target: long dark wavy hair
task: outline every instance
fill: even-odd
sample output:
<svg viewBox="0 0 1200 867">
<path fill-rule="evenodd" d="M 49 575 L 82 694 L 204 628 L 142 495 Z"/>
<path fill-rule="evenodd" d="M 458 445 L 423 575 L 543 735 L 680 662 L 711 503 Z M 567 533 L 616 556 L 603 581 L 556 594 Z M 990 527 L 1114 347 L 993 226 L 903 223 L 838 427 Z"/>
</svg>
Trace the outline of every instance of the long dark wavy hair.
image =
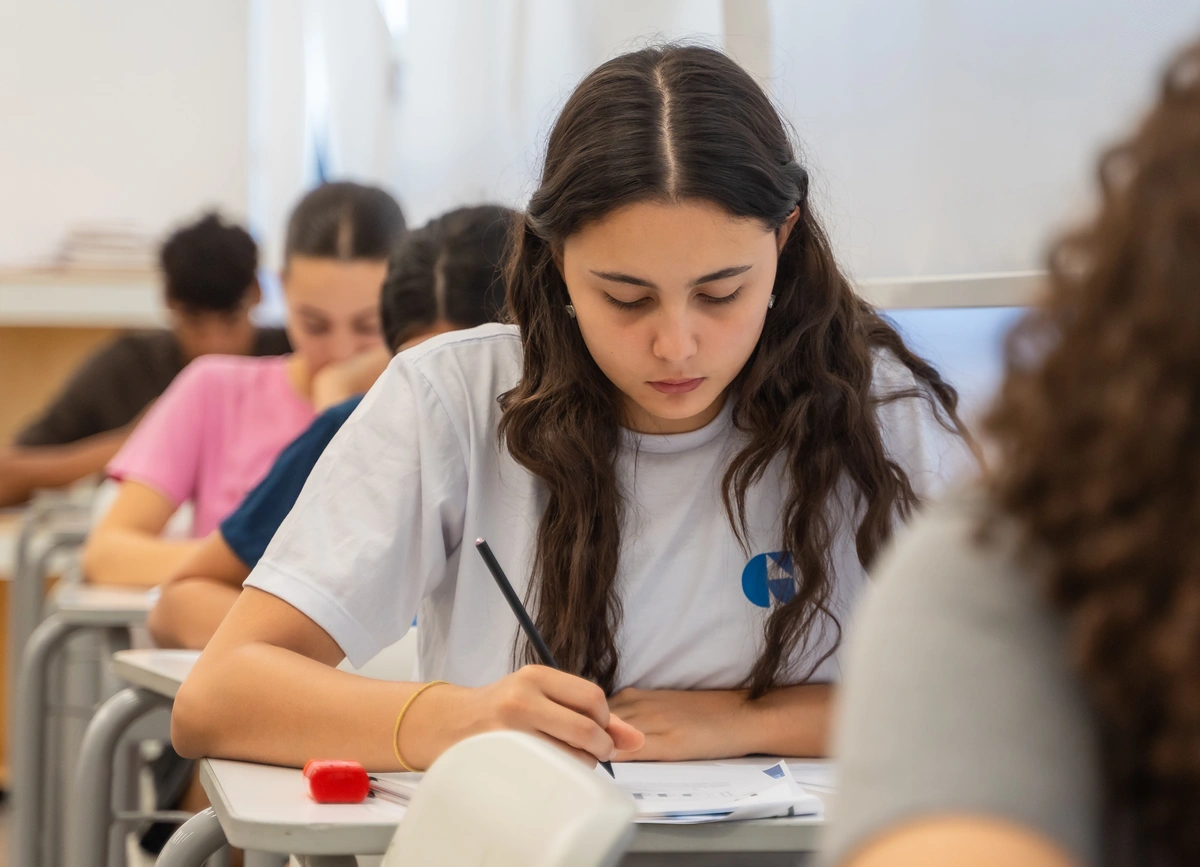
<svg viewBox="0 0 1200 867">
<path fill-rule="evenodd" d="M 1166 73 L 1158 100 L 1134 136 L 1105 154 L 1098 173 L 1102 204 L 1094 222 L 1062 239 L 1051 253 L 1048 294 L 1009 337 L 1006 382 L 985 426 L 997 445 L 999 464 L 990 484 L 994 505 L 991 517 L 1014 516 L 1036 546 L 1049 553 L 1045 582 L 1049 600 L 1066 618 L 1070 658 L 1091 697 L 1099 723 L 1109 804 L 1132 830 L 1133 863 L 1200 864 L 1200 45 L 1187 49 Z"/>
<path fill-rule="evenodd" d="M 854 292 L 835 262 L 827 238 L 808 203 L 808 174 L 798 162 L 783 123 L 764 92 L 746 72 L 721 52 L 701 47 L 671 45 L 632 52 L 605 63 L 588 75 L 567 101 L 549 137 L 541 181 L 517 227 L 506 275 L 508 308 L 522 335 L 524 360 L 521 382 L 502 397 L 501 437 L 515 460 L 542 481 L 547 500 L 538 531 L 530 593 L 539 627 L 561 665 L 612 690 L 620 664 L 615 638 L 622 614 L 617 586 L 624 505 L 615 467 L 623 411 L 619 392 L 595 364 L 566 308 L 570 298 L 554 259 L 565 239 L 588 223 L 632 202 L 703 200 L 776 231 L 797 207 L 801 215 L 779 255 L 774 304 L 757 346 L 732 386 L 733 423 L 746 439 L 722 478 L 724 505 L 742 545 L 748 547 L 744 508 L 750 491 L 780 455 L 791 486 L 780 520 L 782 550 L 790 553 L 798 576 L 795 596 L 771 611 L 765 630 L 765 645 L 745 684 L 756 698 L 780 683 L 806 679 L 825 657 L 808 660 L 809 636 L 832 620 L 830 551 L 838 520 L 829 506 L 838 485 L 848 481 L 859 498 L 856 534 L 858 558 L 866 565 L 888 538 L 897 517 L 906 516 L 918 501 L 910 481 L 886 451 L 876 413 L 880 401 L 923 396 L 956 428 L 956 394 L 934 368 L 908 350 L 893 328 Z M 914 373 L 916 387 L 884 396 L 872 392 L 873 352 L 889 351 Z M 797 649 L 808 671 L 794 672 L 791 662 Z"/>
</svg>

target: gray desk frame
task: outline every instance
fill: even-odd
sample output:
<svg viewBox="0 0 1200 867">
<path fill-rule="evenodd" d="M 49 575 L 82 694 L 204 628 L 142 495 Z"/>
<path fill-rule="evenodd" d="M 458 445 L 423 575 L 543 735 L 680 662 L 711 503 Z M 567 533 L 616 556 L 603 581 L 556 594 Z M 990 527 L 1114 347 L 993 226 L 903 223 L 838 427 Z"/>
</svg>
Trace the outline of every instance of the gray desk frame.
<svg viewBox="0 0 1200 867">
<path fill-rule="evenodd" d="M 72 605 L 72 587 L 60 595 L 60 607 L 34 630 L 21 655 L 14 706 L 13 757 L 13 830 L 12 847 L 13 863 L 25 867 L 41 867 L 45 862 L 40 839 L 44 818 L 45 746 L 47 689 L 52 663 L 68 638 L 83 630 L 97 630 L 109 633 L 111 643 L 118 645 L 126 641 L 129 628 L 144 622 L 147 611 L 145 603 L 103 609 Z M 152 708 L 148 707 L 133 717 L 137 718 Z M 112 769 L 110 764 L 108 770 L 110 785 Z"/>
</svg>

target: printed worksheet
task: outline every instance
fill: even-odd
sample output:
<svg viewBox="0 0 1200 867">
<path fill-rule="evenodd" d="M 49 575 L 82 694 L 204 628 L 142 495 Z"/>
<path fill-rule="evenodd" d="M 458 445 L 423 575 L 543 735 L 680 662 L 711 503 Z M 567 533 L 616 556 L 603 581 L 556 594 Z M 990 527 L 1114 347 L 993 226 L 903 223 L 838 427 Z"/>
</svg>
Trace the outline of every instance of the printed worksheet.
<svg viewBox="0 0 1200 867">
<path fill-rule="evenodd" d="M 617 785 L 632 796 L 637 804 L 637 822 L 684 824 L 786 816 L 819 815 L 823 808 L 820 798 L 804 790 L 793 778 L 785 762 L 781 761 L 767 768 L 719 763 L 614 763 Z"/>
</svg>

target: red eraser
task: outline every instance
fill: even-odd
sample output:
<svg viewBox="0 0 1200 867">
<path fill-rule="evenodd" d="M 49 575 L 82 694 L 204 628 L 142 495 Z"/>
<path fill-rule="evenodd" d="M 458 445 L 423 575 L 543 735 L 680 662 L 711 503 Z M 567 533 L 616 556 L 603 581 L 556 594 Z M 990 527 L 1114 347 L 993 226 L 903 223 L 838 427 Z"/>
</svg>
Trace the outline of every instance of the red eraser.
<svg viewBox="0 0 1200 867">
<path fill-rule="evenodd" d="M 369 779 L 364 767 L 355 761 L 333 760 L 309 760 L 302 771 L 307 781 L 308 794 L 311 799 L 319 803 L 360 803 L 367 797 L 369 790 Z"/>
</svg>

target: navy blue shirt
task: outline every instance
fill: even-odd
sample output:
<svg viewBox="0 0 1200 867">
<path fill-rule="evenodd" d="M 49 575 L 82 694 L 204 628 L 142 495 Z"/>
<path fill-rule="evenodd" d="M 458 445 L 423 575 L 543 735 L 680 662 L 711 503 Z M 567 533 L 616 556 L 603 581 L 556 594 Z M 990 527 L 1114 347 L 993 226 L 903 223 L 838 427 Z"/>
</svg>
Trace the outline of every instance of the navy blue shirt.
<svg viewBox="0 0 1200 867">
<path fill-rule="evenodd" d="M 275 533 L 294 504 L 315 464 L 331 440 L 362 400 L 360 395 L 333 406 L 316 418 L 306 430 L 283 450 L 264 479 L 250 492 L 238 508 L 220 524 L 221 535 L 237 557 L 250 569 L 257 564 Z"/>
</svg>

